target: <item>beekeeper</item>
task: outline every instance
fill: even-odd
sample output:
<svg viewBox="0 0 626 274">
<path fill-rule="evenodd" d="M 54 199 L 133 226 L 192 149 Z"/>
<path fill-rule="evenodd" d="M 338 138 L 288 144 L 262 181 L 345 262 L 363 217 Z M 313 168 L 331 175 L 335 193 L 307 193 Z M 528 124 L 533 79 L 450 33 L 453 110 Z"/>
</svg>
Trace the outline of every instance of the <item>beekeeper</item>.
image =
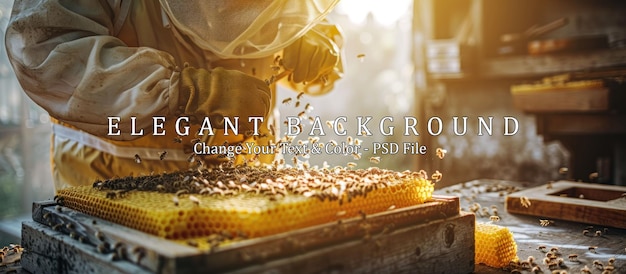
<svg viewBox="0 0 626 274">
<path fill-rule="evenodd" d="M 285 81 L 295 89 L 316 94 L 328 92 L 341 76 L 341 36 L 336 26 L 326 22 L 325 17 L 339 0 L 277 0 L 269 1 L 247 0 L 198 1 L 148 0 L 69 1 L 51 0 L 16 0 L 6 34 L 6 46 L 12 65 L 25 92 L 53 118 L 52 169 L 56 189 L 79 185 L 90 185 L 97 179 L 176 171 L 190 168 L 191 143 L 199 137 L 210 144 L 237 143 L 247 138 L 265 144 L 272 138 L 267 126 L 276 120 L 273 80 L 278 72 L 286 70 L 289 75 Z M 189 126 L 196 129 L 206 116 L 216 130 L 213 136 L 196 136 L 193 132 L 186 136 L 177 136 L 174 123 L 180 117 L 189 117 Z M 220 134 L 225 117 L 239 117 L 239 136 Z M 242 135 L 253 127 L 246 117 L 264 117 L 260 135 L 251 137 Z M 165 136 L 153 134 L 154 117 L 164 117 Z M 119 135 L 111 135 L 109 117 L 119 117 Z M 131 124 L 145 132 L 132 136 Z M 271 160 L 271 155 L 260 156 L 266 162 Z"/>
</svg>

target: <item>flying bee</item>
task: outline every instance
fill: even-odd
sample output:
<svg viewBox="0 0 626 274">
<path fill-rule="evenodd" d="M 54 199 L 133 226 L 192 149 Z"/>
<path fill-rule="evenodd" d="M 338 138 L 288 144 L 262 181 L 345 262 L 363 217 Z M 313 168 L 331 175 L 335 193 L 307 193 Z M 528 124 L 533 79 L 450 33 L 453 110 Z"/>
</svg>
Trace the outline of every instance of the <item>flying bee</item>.
<svg viewBox="0 0 626 274">
<path fill-rule="evenodd" d="M 138 165 L 139 164 L 143 161 L 142 160 L 139 155 L 140 154 L 135 154 L 135 161 Z"/>
<path fill-rule="evenodd" d="M 173 143 L 182 143 L 182 138 L 179 136 L 175 136 L 177 137 L 174 137 L 173 141 L 175 142 Z"/>
<path fill-rule="evenodd" d="M 339 146 L 338 145 L 338 143 L 336 141 L 332 140 L 330 140 L 329 143 L 335 147 Z"/>
<path fill-rule="evenodd" d="M 434 182 L 439 182 L 442 178 L 443 174 L 441 173 L 437 170 L 431 175 L 432 180 L 436 181 Z"/>
<path fill-rule="evenodd" d="M 447 153 L 447 150 L 441 148 L 437 148 L 436 150 L 436 154 L 439 159 L 443 159 L 444 158 L 446 153 Z"/>
<path fill-rule="evenodd" d="M 344 128 L 342 123 L 337 122 L 336 125 L 338 131 L 340 132 L 344 131 Z"/>
<path fill-rule="evenodd" d="M 195 154 L 193 153 L 187 158 L 187 162 L 192 163 L 195 161 Z"/>
<path fill-rule="evenodd" d="M 300 102 L 298 99 L 295 103 L 295 107 L 298 108 L 300 106 Z"/>
<path fill-rule="evenodd" d="M 348 168 L 354 168 L 358 165 L 356 163 L 352 162 L 348 162 L 347 165 Z"/>
<path fill-rule="evenodd" d="M 288 105 L 292 100 L 292 99 L 293 98 L 289 97 L 285 99 L 281 102 L 284 104 Z"/>
<path fill-rule="evenodd" d="M 302 111 L 298 113 L 298 117 L 301 118 L 305 118 L 306 116 L 306 111 Z M 298 125 L 300 125 L 299 123 Z"/>
<path fill-rule="evenodd" d="M 361 154 L 356 152 L 353 152 L 352 155 L 355 161 L 356 160 L 360 160 L 361 158 Z"/>
<path fill-rule="evenodd" d="M 305 111 L 310 112 L 315 109 L 314 108 L 310 103 L 307 103 L 304 108 Z"/>
<path fill-rule="evenodd" d="M 490 220 L 493 222 L 498 222 L 500 221 L 500 217 L 495 215 L 491 215 L 493 216 L 490 216 Z"/>
<path fill-rule="evenodd" d="M 167 151 L 163 151 L 160 155 L 159 158 L 160 160 L 164 160 L 167 154 Z"/>
<path fill-rule="evenodd" d="M 328 126 L 328 128 L 333 129 L 334 126 L 333 121 L 329 121 L 331 120 L 327 121 L 326 122 L 326 126 Z"/>
<path fill-rule="evenodd" d="M 273 136 L 275 136 L 275 129 L 273 124 L 270 124 L 269 126 L 270 134 Z"/>
<path fill-rule="evenodd" d="M 304 94 L 304 92 L 299 92 L 297 96 L 296 97 L 298 100 L 301 99 L 301 98 Z"/>
<path fill-rule="evenodd" d="M 565 175 L 568 173 L 568 168 L 566 167 L 561 167 L 558 172 L 560 173 L 558 174 Z"/>
<path fill-rule="evenodd" d="M 380 162 L 380 157 L 378 156 L 373 156 L 375 157 L 370 157 L 369 161 L 372 163 L 377 164 L 381 163 Z"/>
<path fill-rule="evenodd" d="M 364 60 L 366 56 L 365 54 L 361 53 L 359 54 L 357 54 L 356 58 L 357 56 L 357 58 L 360 62 L 364 62 Z"/>
</svg>

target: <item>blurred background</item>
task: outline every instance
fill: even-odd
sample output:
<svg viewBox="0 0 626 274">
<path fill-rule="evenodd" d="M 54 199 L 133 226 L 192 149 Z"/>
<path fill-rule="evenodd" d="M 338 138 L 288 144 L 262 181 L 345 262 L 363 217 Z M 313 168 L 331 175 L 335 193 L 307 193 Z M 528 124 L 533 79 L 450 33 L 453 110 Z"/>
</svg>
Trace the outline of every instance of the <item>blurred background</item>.
<svg viewBox="0 0 626 274">
<path fill-rule="evenodd" d="M 371 151 L 364 152 L 360 160 L 347 156 L 317 155 L 308 159 L 312 165 L 344 165 L 348 162 L 356 162 L 358 169 L 373 166 L 398 170 L 426 170 L 429 174 L 438 170 L 444 175 L 437 188 L 481 178 L 520 181 L 532 186 L 553 180 L 568 179 L 610 184 L 626 184 L 624 169 L 626 123 L 622 65 L 626 65 L 626 4 L 620 1 L 558 0 L 545 1 L 531 0 L 500 1 L 496 0 L 342 0 L 329 19 L 342 27 L 345 37 L 345 75 L 331 93 L 317 97 L 305 96 L 301 104 L 309 103 L 315 108 L 309 115 L 318 116 L 324 121 L 346 115 L 348 122 L 343 124 L 349 133 L 356 133 L 356 116 L 372 116 L 373 136 L 351 136 L 361 139 L 363 147 L 371 147 L 372 142 L 417 142 L 428 147 L 427 155 L 382 155 L 379 164 L 370 163 Z M 20 88 L 10 67 L 3 42 L 0 47 L 0 203 L 0 245 L 18 241 L 20 219 L 29 218 L 32 201 L 53 198 L 49 161 L 50 124 L 47 114 L 29 100 Z M 403 136 L 402 124 L 396 124 L 396 134 L 384 137 L 377 129 L 379 118 L 391 115 L 397 123 L 407 116 L 417 117 L 420 136 Z M 296 116 L 302 109 L 280 103 L 283 99 L 297 95 L 292 91 L 279 87 L 277 99 L 282 116 Z M 478 119 L 482 117 L 494 116 L 493 135 L 478 136 Z M 513 136 L 503 135 L 503 116 L 514 116 L 519 122 L 519 131 Z M 445 123 L 442 134 L 431 137 L 426 128 L 427 119 L 437 116 Z M 1 1 L 0 6 L 0 28 L 3 37 L 13 1 Z M 454 135 L 452 117 L 468 117 L 467 133 L 461 136 Z M 345 137 L 327 132 L 321 141 L 345 141 Z M 600 81 L 601 86 L 590 88 L 579 82 L 588 80 Z M 445 159 L 439 159 L 435 154 L 436 147 L 448 150 Z"/>
</svg>

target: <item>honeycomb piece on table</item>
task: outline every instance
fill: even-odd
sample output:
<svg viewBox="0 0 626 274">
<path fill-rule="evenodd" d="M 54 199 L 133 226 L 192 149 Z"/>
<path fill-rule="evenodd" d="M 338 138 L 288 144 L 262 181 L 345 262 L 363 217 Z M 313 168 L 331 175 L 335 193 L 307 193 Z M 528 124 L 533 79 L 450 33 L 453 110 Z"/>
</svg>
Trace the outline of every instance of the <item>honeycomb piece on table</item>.
<svg viewBox="0 0 626 274">
<path fill-rule="evenodd" d="M 475 260 L 477 264 L 481 263 L 492 267 L 499 268 L 508 266 L 511 261 L 518 261 L 517 252 L 517 245 L 511 233 L 508 228 L 498 225 L 483 223 L 476 223 L 475 234 Z"/>
</svg>

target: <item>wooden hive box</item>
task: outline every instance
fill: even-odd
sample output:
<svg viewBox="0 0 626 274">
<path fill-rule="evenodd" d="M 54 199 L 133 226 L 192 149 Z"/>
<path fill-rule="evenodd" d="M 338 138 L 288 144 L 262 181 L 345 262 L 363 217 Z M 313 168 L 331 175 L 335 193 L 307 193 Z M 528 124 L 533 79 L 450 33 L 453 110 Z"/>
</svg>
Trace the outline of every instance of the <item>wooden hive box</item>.
<svg viewBox="0 0 626 274">
<path fill-rule="evenodd" d="M 626 187 L 620 186 L 563 181 L 536 187 L 513 193 L 507 196 L 505 205 L 508 212 L 529 215 L 537 216 L 541 218 L 551 218 L 578 222 L 586 224 L 593 224 L 621 228 L 626 228 L 626 195 Z M 530 201 L 530 205 L 526 207 L 522 205 L 521 200 L 523 196 Z"/>
<path fill-rule="evenodd" d="M 435 196 L 432 201 L 422 204 L 349 219 L 258 238 L 243 240 L 208 251 L 202 251 L 194 247 L 158 237 L 59 206 L 52 202 L 36 202 L 33 207 L 33 222 L 23 222 L 22 243 L 26 250 L 22 257 L 22 265 L 25 270 L 35 273 L 267 273 L 326 273 L 335 272 L 358 273 L 472 273 L 474 269 L 474 234 L 475 218 L 473 214 L 460 212 L 459 197 Z M 103 253 L 98 251 L 98 246 L 104 242 L 122 252 Z"/>
</svg>

